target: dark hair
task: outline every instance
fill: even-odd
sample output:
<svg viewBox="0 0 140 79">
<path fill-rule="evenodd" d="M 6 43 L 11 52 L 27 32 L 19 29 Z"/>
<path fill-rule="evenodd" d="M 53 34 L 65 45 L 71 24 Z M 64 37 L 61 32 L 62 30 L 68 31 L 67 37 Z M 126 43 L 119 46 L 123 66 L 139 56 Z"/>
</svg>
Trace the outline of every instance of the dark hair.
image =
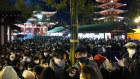
<svg viewBox="0 0 140 79">
<path fill-rule="evenodd" d="M 53 57 L 60 58 L 58 59 L 63 59 L 65 54 L 66 54 L 66 51 L 64 49 L 60 48 L 56 48 L 53 52 Z"/>
<path fill-rule="evenodd" d="M 47 63 L 49 63 L 49 60 L 46 60 L 42 61 L 42 64 Z"/>
<path fill-rule="evenodd" d="M 88 53 L 87 57 L 90 58 L 88 57 L 93 57 L 92 54 Z"/>
<path fill-rule="evenodd" d="M 95 71 L 97 70 L 90 66 L 83 66 L 82 70 L 81 71 L 82 75 L 84 78 L 85 79 L 99 79 L 99 76 L 97 72 Z"/>
<path fill-rule="evenodd" d="M 75 50 L 75 54 L 78 53 L 87 53 L 86 47 L 82 45 L 79 45 L 77 49 Z"/>
<path fill-rule="evenodd" d="M 33 68 L 33 64 L 28 64 L 27 67 L 32 68 Z"/>
<path fill-rule="evenodd" d="M 38 57 L 34 57 L 33 60 L 38 60 L 39 58 Z"/>
<path fill-rule="evenodd" d="M 19 68 L 14 66 L 13 69 L 16 71 L 17 75 L 21 76 L 21 72 Z"/>
<path fill-rule="evenodd" d="M 40 75 L 43 70 L 43 69 L 40 65 L 36 65 L 33 69 L 34 73 L 35 71 L 37 75 Z"/>
<path fill-rule="evenodd" d="M 45 50 L 43 51 L 45 52 L 51 52 L 51 50 L 47 49 Z"/>
<path fill-rule="evenodd" d="M 25 52 L 24 56 L 30 57 L 30 55 L 26 53 Z"/>
</svg>

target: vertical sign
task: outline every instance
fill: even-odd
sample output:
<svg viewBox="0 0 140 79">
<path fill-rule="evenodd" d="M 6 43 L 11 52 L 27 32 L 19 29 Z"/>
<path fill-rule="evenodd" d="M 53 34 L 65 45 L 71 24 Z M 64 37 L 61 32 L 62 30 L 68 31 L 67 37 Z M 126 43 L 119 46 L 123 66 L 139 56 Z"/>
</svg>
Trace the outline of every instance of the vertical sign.
<svg viewBox="0 0 140 79">
<path fill-rule="evenodd" d="M 7 31 L 7 35 L 8 39 L 7 39 L 9 43 L 10 39 L 10 27 L 8 25 Z"/>
</svg>

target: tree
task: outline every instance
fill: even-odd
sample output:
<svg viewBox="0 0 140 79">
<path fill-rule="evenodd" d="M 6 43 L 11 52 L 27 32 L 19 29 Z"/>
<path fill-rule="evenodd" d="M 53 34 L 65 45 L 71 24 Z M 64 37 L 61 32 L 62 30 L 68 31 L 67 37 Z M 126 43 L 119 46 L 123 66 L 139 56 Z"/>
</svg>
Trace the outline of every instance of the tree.
<svg viewBox="0 0 140 79">
<path fill-rule="evenodd" d="M 134 22 L 137 17 L 140 16 L 140 9 L 137 7 L 140 7 L 139 4 L 140 6 L 140 0 L 131 0 L 131 1 L 130 5 L 132 5 L 128 7 L 128 11 L 125 13 L 125 17 L 127 17 L 125 20 L 128 26 L 130 26 L 132 28 L 136 28 L 136 27 L 138 24 Z"/>
<path fill-rule="evenodd" d="M 138 5 L 140 5 L 140 0 L 136 0 Z"/>
<path fill-rule="evenodd" d="M 27 19 L 30 17 L 31 17 L 33 10 L 33 8 L 28 7 L 26 3 L 25 4 L 24 0 L 17 0 L 17 2 L 15 6 L 17 10 L 21 11 L 24 18 Z"/>
<path fill-rule="evenodd" d="M 96 4 L 91 0 L 77 0 L 78 4 L 77 3 L 78 8 L 77 12 L 78 11 L 79 24 L 81 25 L 82 24 L 88 24 L 89 22 L 89 21 L 94 14 L 94 12 L 96 9 L 97 4 Z M 46 5 L 48 5 L 54 8 L 59 11 L 66 13 L 66 14 L 70 14 L 70 9 L 69 8 L 70 4 L 70 0 L 42 0 L 48 4 Z"/>
<path fill-rule="evenodd" d="M 114 22 L 115 17 L 113 16 L 115 15 L 110 15 L 109 17 L 108 15 L 107 22 Z"/>
</svg>

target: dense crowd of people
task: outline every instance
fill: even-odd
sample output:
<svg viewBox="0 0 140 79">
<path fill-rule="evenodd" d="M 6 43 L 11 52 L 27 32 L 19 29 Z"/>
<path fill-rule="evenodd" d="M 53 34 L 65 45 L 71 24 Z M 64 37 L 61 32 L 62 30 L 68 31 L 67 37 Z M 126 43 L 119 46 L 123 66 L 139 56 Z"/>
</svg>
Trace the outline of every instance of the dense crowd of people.
<svg viewBox="0 0 140 79">
<path fill-rule="evenodd" d="M 140 45 L 139 41 L 131 40 L 127 40 L 119 39 L 121 40 L 107 39 L 108 40 L 102 39 L 95 39 L 83 38 L 79 39 L 79 45 L 77 49 L 75 51 L 75 59 L 76 61 L 74 65 L 71 65 L 71 62 L 69 57 L 70 53 L 70 42 L 68 37 L 53 36 L 36 36 L 32 39 L 20 40 L 14 40 L 1 46 L 0 49 L 0 79 L 138 79 L 140 78 L 139 73 L 140 75 L 140 58 L 139 54 L 140 48 L 139 50 Z"/>
</svg>

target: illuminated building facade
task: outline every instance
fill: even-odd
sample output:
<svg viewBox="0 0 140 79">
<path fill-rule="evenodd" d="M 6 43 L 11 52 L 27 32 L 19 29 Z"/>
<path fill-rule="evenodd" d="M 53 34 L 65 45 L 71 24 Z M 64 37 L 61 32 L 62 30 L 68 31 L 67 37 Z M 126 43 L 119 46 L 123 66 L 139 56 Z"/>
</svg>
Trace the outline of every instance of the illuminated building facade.
<svg viewBox="0 0 140 79">
<path fill-rule="evenodd" d="M 41 15 L 46 17 L 44 21 L 39 21 L 41 20 L 32 17 L 28 19 L 26 23 L 22 24 L 14 24 L 17 26 L 21 27 L 22 33 L 25 35 L 47 35 L 47 33 L 44 33 L 48 31 L 48 27 L 51 26 L 55 25 L 59 22 L 51 23 L 53 22 L 48 22 L 50 21 L 50 17 L 56 14 L 58 12 L 47 12 L 41 11 L 40 15 L 41 13 Z M 37 16 L 37 14 L 34 14 L 36 11 L 33 11 L 33 15 L 33 16 Z"/>
</svg>

